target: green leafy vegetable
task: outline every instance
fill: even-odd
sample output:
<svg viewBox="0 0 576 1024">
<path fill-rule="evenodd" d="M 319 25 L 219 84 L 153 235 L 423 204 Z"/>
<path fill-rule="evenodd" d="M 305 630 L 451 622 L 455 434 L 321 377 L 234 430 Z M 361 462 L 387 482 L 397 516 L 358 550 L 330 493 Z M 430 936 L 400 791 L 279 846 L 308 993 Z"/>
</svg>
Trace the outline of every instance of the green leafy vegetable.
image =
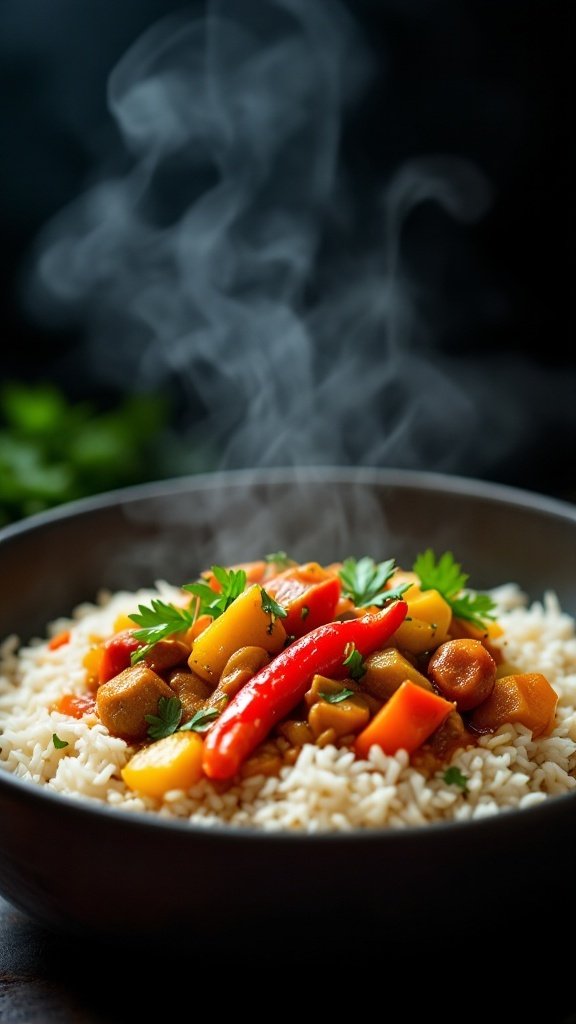
<svg viewBox="0 0 576 1024">
<path fill-rule="evenodd" d="M 423 553 L 419 554 L 414 563 L 413 570 L 419 577 L 422 590 L 437 589 L 452 609 L 454 616 L 469 621 L 478 628 L 485 629 L 488 621 L 496 617 L 496 606 L 490 596 L 465 589 L 469 576 L 461 571 L 461 566 L 449 551 L 443 553 L 438 560 L 430 548 Z"/>
<path fill-rule="evenodd" d="M 391 559 L 381 563 L 376 563 L 371 557 L 364 557 L 358 560 L 351 557 L 344 560 L 339 574 L 342 585 L 343 596 L 350 598 L 358 608 L 374 605 L 381 608 L 390 601 L 399 599 L 411 584 L 402 584 L 395 588 L 386 589 L 386 585 L 396 570 L 395 560 Z"/>
<path fill-rule="evenodd" d="M 327 693 L 321 692 L 320 695 L 322 699 L 331 704 L 336 704 L 341 702 L 355 693 L 352 689 L 344 688 L 342 690 L 336 693 Z"/>
<path fill-rule="evenodd" d="M 53 745 L 57 749 L 63 749 L 70 744 L 66 741 L 62 740 L 56 733 L 53 733 L 52 738 Z"/>
<path fill-rule="evenodd" d="M 134 631 L 135 638 L 144 642 L 144 646 L 133 652 L 131 656 L 131 663 L 134 664 L 143 659 L 157 642 L 190 627 L 196 619 L 193 612 L 187 609 L 179 608 L 160 599 L 152 599 L 151 606 L 139 605 L 138 612 L 130 614 L 129 618 L 142 628 Z"/>
<path fill-rule="evenodd" d="M 201 580 L 191 584 L 184 585 L 183 589 L 189 592 L 199 599 L 196 617 L 206 614 L 215 618 L 219 617 L 244 590 L 246 585 L 246 573 L 243 569 L 235 570 L 228 570 L 222 566 L 214 565 L 210 569 L 220 588 L 220 592 L 215 592 L 207 582 Z"/>
<path fill-rule="evenodd" d="M 443 779 L 447 785 L 455 785 L 463 790 L 467 790 L 468 786 L 468 779 L 457 766 L 451 766 L 444 772 Z"/>
<path fill-rule="evenodd" d="M 216 708 L 203 710 L 203 709 L 198 710 L 189 721 L 180 726 L 179 731 L 194 731 L 198 733 L 206 732 L 214 719 L 218 716 L 219 712 Z"/>
<path fill-rule="evenodd" d="M 343 665 L 348 668 L 348 674 L 350 678 L 357 680 L 361 679 L 366 674 L 366 667 L 362 659 L 362 656 L 358 650 L 351 644 L 351 649 L 343 661 Z"/>
<path fill-rule="evenodd" d="M 169 736 L 177 731 L 182 717 L 182 708 L 181 701 L 176 697 L 160 697 L 158 703 L 158 711 L 157 715 L 148 714 L 144 717 L 149 726 L 147 735 L 152 740 L 158 740 Z"/>
</svg>

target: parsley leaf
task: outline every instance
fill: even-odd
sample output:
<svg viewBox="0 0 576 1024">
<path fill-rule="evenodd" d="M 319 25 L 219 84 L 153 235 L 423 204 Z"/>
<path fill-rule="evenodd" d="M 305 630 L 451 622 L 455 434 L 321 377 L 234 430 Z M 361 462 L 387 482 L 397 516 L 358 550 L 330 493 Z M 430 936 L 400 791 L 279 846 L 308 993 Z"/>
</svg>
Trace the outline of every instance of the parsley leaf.
<svg viewBox="0 0 576 1024">
<path fill-rule="evenodd" d="M 419 554 L 414 563 L 413 570 L 419 577 L 422 590 L 436 589 L 452 608 L 454 616 L 469 621 L 478 628 L 485 629 L 488 620 L 495 619 L 496 607 L 491 597 L 465 589 L 469 576 L 461 571 L 461 566 L 454 558 L 451 552 L 444 552 L 437 561 L 432 549 L 428 549 L 423 553 Z"/>
<path fill-rule="evenodd" d="M 149 726 L 147 735 L 152 740 L 158 740 L 166 737 L 177 731 L 182 717 L 182 704 L 178 697 L 160 697 L 158 703 L 158 715 L 149 714 L 144 717 Z"/>
<path fill-rule="evenodd" d="M 381 608 L 389 601 L 399 599 L 411 584 L 407 583 L 392 589 L 386 589 L 386 585 L 396 570 L 395 559 L 390 559 L 381 563 L 376 563 L 371 557 L 364 557 L 358 560 L 352 557 L 344 560 L 339 574 L 342 585 L 343 596 L 350 598 L 358 608 L 374 605 Z"/>
<path fill-rule="evenodd" d="M 287 612 L 284 607 L 273 599 L 262 586 L 261 589 L 261 602 L 263 611 L 271 616 L 271 622 L 268 628 L 268 632 L 272 633 L 274 619 L 287 617 Z"/>
<path fill-rule="evenodd" d="M 207 731 L 214 718 L 218 716 L 220 712 L 214 708 L 209 709 L 201 709 L 197 711 L 189 721 L 180 726 L 179 731 L 193 731 L 198 733 L 202 733 Z"/>
<path fill-rule="evenodd" d="M 196 618 L 205 614 L 217 619 L 245 589 L 247 579 L 245 570 L 228 570 L 222 566 L 214 565 L 210 568 L 221 590 L 217 593 L 207 582 L 200 580 L 194 583 L 184 585 L 182 589 L 186 590 L 199 599 L 196 614 Z"/>
<path fill-rule="evenodd" d="M 131 656 L 131 664 L 135 664 L 145 657 L 158 641 L 190 627 L 195 620 L 195 616 L 190 610 L 179 608 L 160 599 L 152 599 L 151 607 L 139 605 L 138 612 L 132 614 L 128 617 L 142 628 L 134 631 L 135 638 L 144 642 L 144 646 L 133 652 Z"/>
<path fill-rule="evenodd" d="M 464 775 L 458 767 L 453 765 L 448 768 L 444 773 L 443 778 L 444 782 L 448 785 L 455 785 L 466 791 L 468 788 L 468 779 L 466 775 Z"/>
<path fill-rule="evenodd" d="M 331 704 L 336 704 L 341 702 L 355 693 L 352 689 L 344 688 L 342 690 L 336 693 L 327 693 L 321 692 L 320 695 L 322 699 Z"/>
<path fill-rule="evenodd" d="M 56 749 L 62 749 L 68 746 L 69 744 L 68 742 L 63 740 L 55 733 L 52 736 L 52 740 L 53 744 Z"/>
<path fill-rule="evenodd" d="M 349 652 L 342 663 L 348 668 L 348 674 L 350 678 L 357 680 L 361 679 L 366 674 L 366 667 L 363 662 L 361 653 L 351 643 Z"/>
</svg>

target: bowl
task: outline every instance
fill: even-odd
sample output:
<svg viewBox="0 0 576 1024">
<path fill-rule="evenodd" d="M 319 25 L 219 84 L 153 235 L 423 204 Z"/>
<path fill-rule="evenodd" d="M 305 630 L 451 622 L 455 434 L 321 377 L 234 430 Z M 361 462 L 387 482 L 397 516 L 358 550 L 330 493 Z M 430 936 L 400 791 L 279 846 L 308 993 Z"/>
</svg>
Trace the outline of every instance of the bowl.
<svg viewBox="0 0 576 1024">
<path fill-rule="evenodd" d="M 312 835 L 264 832 L 223 826 L 208 829 L 76 801 L 1 772 L 0 777 L 0 893 L 34 920 L 64 935 L 170 944 L 200 933 L 204 947 L 245 942 L 246 930 L 271 930 L 289 944 L 296 935 L 313 949 L 348 923 L 363 939 L 393 935 L 397 941 L 425 926 L 444 942 L 520 920 L 557 936 L 559 905 L 568 919 L 576 908 L 574 854 L 576 835 L 576 793 L 551 798 L 534 807 L 469 822 L 436 824 L 423 827 Z M 509 487 L 437 474 L 366 468 L 309 468 L 229 472 L 160 482 L 94 497 L 29 519 L 0 532 L 0 577 L 3 582 L 0 636 L 16 633 L 24 639 L 42 635 L 47 624 L 104 589 L 133 589 L 163 579 L 179 584 L 213 563 L 230 564 L 282 549 L 303 560 L 331 561 L 350 554 L 392 557 L 406 565 L 425 547 L 453 551 L 478 590 L 515 580 L 532 599 L 554 590 L 565 610 L 576 615 L 576 509 L 569 504 Z"/>
</svg>

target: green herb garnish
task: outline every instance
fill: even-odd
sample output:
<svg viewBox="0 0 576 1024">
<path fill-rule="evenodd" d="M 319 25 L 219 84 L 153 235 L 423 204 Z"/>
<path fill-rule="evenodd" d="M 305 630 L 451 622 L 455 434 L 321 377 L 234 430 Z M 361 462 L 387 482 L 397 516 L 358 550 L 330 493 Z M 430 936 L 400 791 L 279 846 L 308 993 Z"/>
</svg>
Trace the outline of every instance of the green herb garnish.
<svg viewBox="0 0 576 1024">
<path fill-rule="evenodd" d="M 220 586 L 220 591 L 216 593 L 206 581 L 200 580 L 194 583 L 184 585 L 182 589 L 192 594 L 199 599 L 195 618 L 205 614 L 217 619 L 245 589 L 247 576 L 245 570 L 228 570 L 222 566 L 212 565 L 211 570 L 215 579 Z"/>
<path fill-rule="evenodd" d="M 469 576 L 461 571 L 461 566 L 449 551 L 442 554 L 438 560 L 430 548 L 418 555 L 412 569 L 419 577 L 422 590 L 436 589 L 449 604 L 455 617 L 467 620 L 480 629 L 485 629 L 488 621 L 496 617 L 496 605 L 490 596 L 465 589 Z"/>
<path fill-rule="evenodd" d="M 327 693 L 321 692 L 320 695 L 322 699 L 331 704 L 336 704 L 341 702 L 355 693 L 352 689 L 344 688 L 342 690 L 336 693 Z"/>
<path fill-rule="evenodd" d="M 63 740 L 55 733 L 52 736 L 52 740 L 53 744 L 56 749 L 62 749 L 68 746 L 69 744 L 67 741 Z"/>
<path fill-rule="evenodd" d="M 287 611 L 269 595 L 265 589 L 261 586 L 261 600 L 262 608 L 265 613 L 270 615 L 271 619 L 270 623 L 267 628 L 267 632 L 271 634 L 273 630 L 275 620 L 278 618 L 283 618 L 287 617 Z"/>
<path fill-rule="evenodd" d="M 159 740 L 175 733 L 178 729 L 182 716 L 182 704 L 178 697 L 160 697 L 158 703 L 158 711 L 157 715 L 148 714 L 144 717 L 149 726 L 147 735 L 152 740 Z"/>
<path fill-rule="evenodd" d="M 444 772 L 443 779 L 447 785 L 455 785 L 465 791 L 468 789 L 468 779 L 457 766 L 451 766 Z"/>
<path fill-rule="evenodd" d="M 349 652 L 343 661 L 343 665 L 348 668 L 348 674 L 350 678 L 357 680 L 361 679 L 366 674 L 366 667 L 362 659 L 362 656 L 358 650 L 352 644 Z"/>
<path fill-rule="evenodd" d="M 159 641 L 190 627 L 195 620 L 195 615 L 192 611 L 174 606 L 159 599 L 153 599 L 150 607 L 139 605 L 138 613 L 130 614 L 129 618 L 142 628 L 134 631 L 135 638 L 144 642 L 144 646 L 133 652 L 131 656 L 131 664 L 135 664 L 144 658 L 155 645 Z"/>
<path fill-rule="evenodd" d="M 364 557 L 358 560 L 354 558 L 347 558 L 343 563 L 339 574 L 342 585 L 343 596 L 350 598 L 357 607 L 377 606 L 381 607 L 390 601 L 399 599 L 402 595 L 411 585 L 410 583 L 402 584 L 395 588 L 386 589 L 386 585 L 396 570 L 395 560 L 391 559 L 377 564 L 371 557 Z"/>
<path fill-rule="evenodd" d="M 198 710 L 189 721 L 180 726 L 179 731 L 193 731 L 198 733 L 202 733 L 207 731 L 211 723 L 220 713 L 217 709 L 213 708 L 212 709 Z"/>
</svg>

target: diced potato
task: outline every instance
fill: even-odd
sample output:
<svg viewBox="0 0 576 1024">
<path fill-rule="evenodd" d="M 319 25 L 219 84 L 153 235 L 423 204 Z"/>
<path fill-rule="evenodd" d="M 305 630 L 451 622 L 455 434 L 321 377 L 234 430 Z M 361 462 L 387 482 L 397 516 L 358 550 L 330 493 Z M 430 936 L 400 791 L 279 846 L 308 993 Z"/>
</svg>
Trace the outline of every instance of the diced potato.
<svg viewBox="0 0 576 1024">
<path fill-rule="evenodd" d="M 130 789 L 155 798 L 162 798 L 167 791 L 174 789 L 188 789 L 202 778 L 203 740 L 196 732 L 176 732 L 141 749 L 135 754 L 121 771 L 123 780 Z"/>
<path fill-rule="evenodd" d="M 405 594 L 408 605 L 407 618 L 393 635 L 390 641 L 390 646 L 394 646 L 413 654 L 418 654 L 434 649 L 447 639 L 449 629 L 452 617 L 452 612 L 450 606 L 437 590 L 431 589 L 422 592 L 412 597 L 410 590 Z"/>
<path fill-rule="evenodd" d="M 548 733 L 553 728 L 558 696 L 544 675 L 539 673 L 519 673 L 497 678 L 490 697 L 481 704 L 473 711 L 470 721 L 474 729 L 482 733 L 495 731 L 501 726 L 508 723 L 519 723 L 530 729 L 535 737 Z"/>
<path fill-rule="evenodd" d="M 281 650 L 286 640 L 286 633 L 281 620 L 264 611 L 262 604 L 262 589 L 258 584 L 254 584 L 238 596 L 221 616 L 213 620 L 194 641 L 188 663 L 191 669 L 209 682 L 216 684 L 230 656 L 241 647 L 250 646 L 257 646 L 272 654 Z"/>
<path fill-rule="evenodd" d="M 338 681 L 316 674 L 313 679 L 311 687 L 305 698 L 309 706 L 308 724 L 316 740 L 329 730 L 335 738 L 357 733 L 366 725 L 370 717 L 370 713 L 367 702 L 359 693 L 355 693 L 335 703 L 326 700 L 321 694 L 337 696 L 345 689 L 350 689 L 349 680 Z"/>
<path fill-rule="evenodd" d="M 395 648 L 389 648 L 372 653 L 364 661 L 366 671 L 361 681 L 362 687 L 370 694 L 384 701 L 388 699 L 404 680 L 408 679 L 425 689 L 432 690 L 432 686 L 428 679 L 421 673 Z"/>
<path fill-rule="evenodd" d="M 298 720 L 286 720 L 277 727 L 279 732 L 293 747 L 300 747 L 307 743 L 314 743 L 314 736 L 307 721 Z"/>
</svg>

